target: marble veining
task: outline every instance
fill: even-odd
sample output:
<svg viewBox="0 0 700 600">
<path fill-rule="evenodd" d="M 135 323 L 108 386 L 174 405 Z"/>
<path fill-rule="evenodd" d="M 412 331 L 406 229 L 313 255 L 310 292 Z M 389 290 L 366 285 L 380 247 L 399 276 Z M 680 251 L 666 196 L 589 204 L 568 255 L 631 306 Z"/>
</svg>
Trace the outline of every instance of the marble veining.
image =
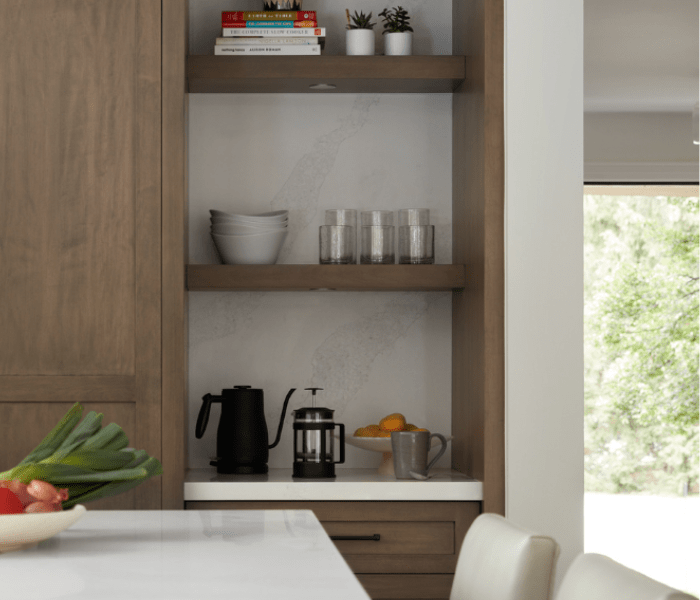
<svg viewBox="0 0 700 600">
<path fill-rule="evenodd" d="M 331 131 L 318 137 L 310 150 L 299 159 L 281 190 L 275 196 L 271 202 L 271 210 L 280 210 L 285 209 L 290 211 L 288 235 L 277 263 L 289 262 L 290 250 L 301 233 L 308 235 L 306 230 L 315 220 L 321 188 L 334 165 L 341 144 L 356 134 L 368 121 L 370 108 L 379 102 L 379 95 L 374 95 L 357 95 L 352 106 L 350 113 L 339 117 L 340 125 Z"/>
</svg>

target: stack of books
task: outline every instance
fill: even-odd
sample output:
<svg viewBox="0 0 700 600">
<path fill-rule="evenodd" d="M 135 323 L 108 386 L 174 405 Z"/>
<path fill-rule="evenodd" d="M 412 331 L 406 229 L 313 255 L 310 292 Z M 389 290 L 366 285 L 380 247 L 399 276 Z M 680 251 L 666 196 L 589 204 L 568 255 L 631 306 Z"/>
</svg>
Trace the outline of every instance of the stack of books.
<svg viewBox="0 0 700 600">
<path fill-rule="evenodd" d="M 269 55 L 320 55 L 325 42 L 325 28 L 318 27 L 315 11 L 269 11 L 259 12 L 237 11 L 223 11 L 222 16 L 222 37 L 217 38 L 214 55 Z"/>
</svg>

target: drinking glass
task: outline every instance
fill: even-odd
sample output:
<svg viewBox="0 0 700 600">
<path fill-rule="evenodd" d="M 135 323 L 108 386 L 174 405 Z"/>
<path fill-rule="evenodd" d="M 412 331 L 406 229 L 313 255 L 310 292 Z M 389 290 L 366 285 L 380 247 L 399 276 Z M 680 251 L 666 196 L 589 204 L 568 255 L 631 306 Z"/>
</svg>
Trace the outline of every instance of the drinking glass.
<svg viewBox="0 0 700 600">
<path fill-rule="evenodd" d="M 434 264 L 434 225 L 401 225 L 399 228 L 398 252 L 399 256 L 399 264 Z"/>
<path fill-rule="evenodd" d="M 399 221 L 398 226 L 417 226 L 428 225 L 430 224 L 429 209 L 425 208 L 413 208 L 411 209 L 400 209 L 398 212 Z"/>
<path fill-rule="evenodd" d="M 361 264 L 395 264 L 394 237 L 394 225 L 388 226 L 363 226 L 361 229 Z"/>
<path fill-rule="evenodd" d="M 320 264 L 356 264 L 356 239 L 355 228 L 350 226 L 330 225 L 322 225 L 319 229 L 319 243 L 320 247 L 319 256 L 319 260 Z"/>
<path fill-rule="evenodd" d="M 385 210 L 373 210 L 371 211 L 362 211 L 361 216 L 361 226 L 394 226 L 393 215 L 393 211 Z"/>
</svg>

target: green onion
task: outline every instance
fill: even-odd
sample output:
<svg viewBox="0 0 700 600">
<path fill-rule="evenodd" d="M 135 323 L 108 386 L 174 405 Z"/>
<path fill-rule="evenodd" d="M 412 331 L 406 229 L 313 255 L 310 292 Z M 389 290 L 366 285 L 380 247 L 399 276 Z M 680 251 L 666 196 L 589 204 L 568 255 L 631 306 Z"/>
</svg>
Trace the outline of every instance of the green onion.
<svg viewBox="0 0 700 600">
<path fill-rule="evenodd" d="M 68 488 L 69 498 L 61 504 L 65 510 L 74 505 L 120 494 L 163 472 L 161 463 L 143 450 L 128 448 L 129 440 L 123 430 L 115 422 L 101 427 L 103 415 L 90 411 L 79 424 L 83 409 L 77 402 L 33 451 L 13 469 L 0 473 L 0 480 L 19 480 L 26 484 L 35 479 L 48 482 L 58 488 Z"/>
</svg>

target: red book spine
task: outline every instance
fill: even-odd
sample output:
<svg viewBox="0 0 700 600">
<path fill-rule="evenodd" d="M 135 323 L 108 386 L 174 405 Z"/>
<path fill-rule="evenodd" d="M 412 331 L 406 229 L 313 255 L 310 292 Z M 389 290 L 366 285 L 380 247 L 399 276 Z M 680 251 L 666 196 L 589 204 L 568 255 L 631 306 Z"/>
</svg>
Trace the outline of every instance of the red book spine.
<svg viewBox="0 0 700 600">
<path fill-rule="evenodd" d="M 222 23 L 229 23 L 252 20 L 255 21 L 269 20 L 276 21 L 274 20 L 317 21 L 317 16 L 316 11 L 265 11 L 261 12 L 249 11 L 222 11 Z"/>
</svg>

